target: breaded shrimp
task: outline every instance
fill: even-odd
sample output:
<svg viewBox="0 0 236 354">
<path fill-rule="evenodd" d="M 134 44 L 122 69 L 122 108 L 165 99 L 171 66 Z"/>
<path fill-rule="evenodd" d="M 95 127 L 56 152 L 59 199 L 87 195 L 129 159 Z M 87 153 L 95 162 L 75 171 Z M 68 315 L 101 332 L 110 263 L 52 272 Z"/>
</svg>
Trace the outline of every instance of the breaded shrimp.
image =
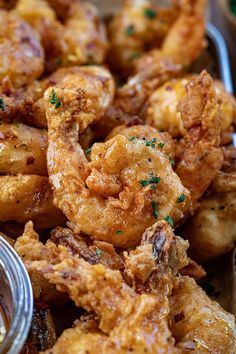
<svg viewBox="0 0 236 354">
<path fill-rule="evenodd" d="M 179 102 L 178 109 L 180 112 L 184 127 L 188 132 L 185 136 L 183 142 L 183 150 L 179 157 L 179 162 L 176 167 L 176 172 L 180 178 L 184 186 L 190 191 L 193 209 L 197 207 L 196 203 L 206 190 L 222 166 L 223 160 L 223 154 L 219 147 L 221 130 L 221 116 L 219 108 L 218 99 L 214 88 L 213 81 L 207 72 L 203 71 L 198 77 L 190 82 L 186 87 L 187 95 Z"/>
<path fill-rule="evenodd" d="M 236 347 L 235 324 L 234 316 L 223 310 L 217 302 L 211 300 L 201 288 L 196 283 L 191 277 L 181 277 L 174 280 L 174 285 L 173 292 L 170 298 L 170 325 L 171 331 L 176 340 L 176 346 L 180 349 L 181 353 L 197 353 L 201 354 L 208 353 L 235 353 Z"/>
<path fill-rule="evenodd" d="M 169 8 L 162 8 L 153 6 L 149 0 L 124 0 L 120 9 L 108 25 L 108 34 L 110 42 L 110 47 L 108 55 L 108 59 L 113 68 L 117 69 L 121 75 L 126 76 L 133 73 L 135 60 L 141 56 L 146 51 L 151 48 L 160 46 L 170 27 L 176 19 L 178 14 L 178 9 L 175 3 Z"/>
<path fill-rule="evenodd" d="M 88 311 L 93 310 L 97 315 L 99 322 L 98 328 L 104 333 L 107 334 L 106 339 L 100 349 L 102 353 L 127 353 L 131 347 L 134 352 L 141 353 L 155 353 L 159 350 L 165 353 L 176 353 L 173 339 L 169 330 L 167 321 L 168 311 L 168 306 L 167 295 L 169 292 L 168 281 L 168 277 L 164 278 L 163 281 L 156 285 L 158 290 L 155 295 L 146 293 L 138 294 L 125 283 L 120 272 L 109 269 L 100 264 L 96 265 L 91 265 L 76 256 L 72 256 L 65 248 L 61 246 L 57 247 L 49 240 L 45 246 L 39 242 L 37 237 L 32 228 L 32 223 L 27 223 L 23 237 L 18 238 L 16 247 L 24 254 L 25 264 L 30 271 L 38 271 L 42 273 L 46 279 L 57 286 L 58 290 L 68 292 L 71 298 L 75 302 L 77 306 L 82 306 Z M 162 247 L 162 242 L 158 246 L 161 255 Z M 69 346 L 66 353 L 71 353 Z M 33 248 L 33 252 L 29 251 Z"/>
<path fill-rule="evenodd" d="M 0 53 L 1 57 L 0 72 L 0 81 L 6 76 L 9 77 L 15 88 L 20 87 L 24 85 L 32 83 L 34 79 L 36 79 L 41 76 L 44 68 L 44 53 L 38 37 L 31 27 L 28 24 L 15 14 L 1 10 L 0 13 Z"/>
<path fill-rule="evenodd" d="M 150 141 L 134 138 L 129 138 L 120 134 L 104 143 L 95 143 L 92 148 L 90 157 L 92 161 L 88 162 L 81 147 L 77 142 L 78 136 L 90 124 L 101 117 L 107 107 L 111 102 L 113 94 L 113 86 L 110 74 L 104 69 L 96 67 L 82 68 L 77 74 L 67 76 L 60 84 L 48 89 L 45 93 L 45 103 L 47 107 L 48 133 L 49 138 L 48 157 L 48 169 L 50 180 L 54 190 L 54 202 L 69 219 L 71 228 L 77 233 L 81 231 L 95 238 L 109 242 L 116 246 L 127 247 L 138 244 L 142 234 L 146 228 L 154 223 L 157 218 L 173 218 L 177 223 L 184 215 L 184 210 L 189 194 L 173 170 L 168 157 L 159 149 L 155 149 L 156 138 Z M 176 202 L 183 193 L 187 199 L 181 203 Z M 93 215 L 93 223 L 89 222 L 90 215 Z"/>
<path fill-rule="evenodd" d="M 136 61 L 136 72 L 138 72 L 158 61 L 162 57 L 169 57 L 176 63 L 180 64 L 185 67 L 190 65 L 199 55 L 204 47 L 205 41 L 204 42 L 205 28 L 205 16 L 206 0 L 183 0 L 181 6 L 180 14 L 169 31 L 160 49 L 154 49 L 148 52 Z"/>
<path fill-rule="evenodd" d="M 19 0 L 16 7 L 16 11 L 39 32 L 46 56 L 46 71 L 51 72 L 60 66 L 77 65 L 88 63 L 103 63 L 108 45 L 106 38 L 105 30 L 95 7 L 91 4 L 73 0 L 69 2 L 65 14 L 64 23 L 59 22 L 54 11 L 45 0 Z"/>
<path fill-rule="evenodd" d="M 228 173 L 224 172 L 219 172 L 213 182 L 212 188 L 210 190 L 210 195 L 203 198 L 196 212 L 187 222 L 184 228 L 184 233 L 190 243 L 190 256 L 200 262 L 204 262 L 210 259 L 218 257 L 233 249 L 236 239 L 236 227 L 235 223 L 236 207 L 236 173 L 232 172 Z"/>
<path fill-rule="evenodd" d="M 19 123 L 15 124 L 10 124 L 2 123 L 0 126 L 0 174 L 35 174 L 45 176 L 47 176 L 46 152 L 47 146 L 47 132 L 44 130 L 39 130 Z"/>
<path fill-rule="evenodd" d="M 12 220 L 20 223 L 24 223 L 30 220 L 34 220 L 35 226 L 39 229 L 53 227 L 59 224 L 64 224 L 66 220 L 62 213 L 53 204 L 53 197 L 51 188 L 47 177 L 32 175 L 18 175 L 16 176 L 0 176 L 0 221 L 3 222 Z"/>
<path fill-rule="evenodd" d="M 142 116 L 146 123 L 160 130 L 168 131 L 173 137 L 183 137 L 187 132 L 183 124 L 180 113 L 177 110 L 178 103 L 186 93 L 185 86 L 194 78 L 193 74 L 186 77 L 178 79 L 174 79 L 165 83 L 163 86 L 154 91 L 146 103 L 144 108 L 142 111 Z M 222 84 L 218 81 L 214 81 L 215 90 L 219 99 L 220 109 L 222 113 L 222 131 L 227 131 L 235 119 L 236 115 L 236 101 L 231 95 L 227 94 Z"/>
</svg>

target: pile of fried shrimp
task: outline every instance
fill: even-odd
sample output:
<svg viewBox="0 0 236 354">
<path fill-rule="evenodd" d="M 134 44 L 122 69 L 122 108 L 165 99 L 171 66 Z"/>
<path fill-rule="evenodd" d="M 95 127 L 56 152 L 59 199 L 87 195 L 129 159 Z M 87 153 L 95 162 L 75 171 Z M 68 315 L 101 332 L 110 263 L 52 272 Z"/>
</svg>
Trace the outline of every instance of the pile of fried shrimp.
<svg viewBox="0 0 236 354">
<path fill-rule="evenodd" d="M 236 102 L 219 81 L 213 79 L 206 70 L 196 74 L 189 69 L 207 46 L 205 35 L 205 20 L 206 0 L 173 0 L 168 7 L 161 7 L 146 0 L 124 0 L 115 14 L 106 18 L 90 3 L 77 0 L 0 0 L 0 234 L 14 247 L 26 266 L 32 283 L 35 305 L 32 329 L 22 353 L 67 354 L 158 353 L 236 353 L 235 318 L 207 295 L 197 282 L 206 275 L 204 263 L 219 257 L 233 249 L 236 238 L 236 150 L 231 142 L 236 122 Z M 59 313 L 68 304 L 73 307 L 77 319 L 59 334 L 51 311 Z"/>
</svg>

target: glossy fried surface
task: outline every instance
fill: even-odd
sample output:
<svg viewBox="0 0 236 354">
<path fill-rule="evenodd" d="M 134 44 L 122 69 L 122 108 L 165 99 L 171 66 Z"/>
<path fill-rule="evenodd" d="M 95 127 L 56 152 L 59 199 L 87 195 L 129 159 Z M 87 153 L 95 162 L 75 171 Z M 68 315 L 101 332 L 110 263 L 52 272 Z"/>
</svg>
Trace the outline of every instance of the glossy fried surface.
<svg viewBox="0 0 236 354">
<path fill-rule="evenodd" d="M 47 175 L 46 157 L 47 141 L 47 131 L 36 129 L 20 123 L 10 124 L 2 123 L 0 126 L 0 146 L 1 150 L 0 159 L 0 174 L 6 174 L 15 175 L 19 173 L 24 174 L 35 174 L 45 176 Z"/>
<path fill-rule="evenodd" d="M 97 91 L 103 88 L 102 83 L 92 68 L 87 73 L 82 71 L 73 77 L 78 83 L 77 90 L 71 87 L 71 81 L 68 76 L 61 84 L 54 88 L 56 94 L 62 105 L 55 109 L 48 101 L 51 93 L 51 89 L 46 90 L 47 114 L 49 133 L 48 166 L 50 180 L 54 187 L 54 202 L 67 216 L 75 232 L 83 232 L 90 235 L 94 238 L 109 242 L 117 246 L 126 247 L 138 244 L 144 229 L 154 223 L 156 218 L 170 216 L 177 220 L 181 219 L 185 203 L 177 204 L 177 197 L 183 193 L 188 197 L 188 192 L 182 185 L 178 177 L 173 171 L 168 157 L 159 150 L 154 150 L 156 139 L 152 142 L 135 138 L 129 139 L 123 135 L 118 135 L 104 143 L 97 143 L 93 145 L 89 163 L 87 160 L 82 149 L 74 140 L 85 127 L 95 119 L 94 113 L 97 105 L 97 118 L 104 111 L 103 104 L 107 105 L 112 94 L 103 90 L 100 96 L 100 102 L 89 93 L 94 84 L 98 85 Z M 91 212 L 95 218 L 93 223 L 88 222 Z M 73 110 L 78 110 L 82 103 L 82 108 L 77 115 L 73 114 Z M 75 94 L 78 102 L 70 100 Z M 63 164 L 59 157 L 64 156 Z M 94 109 L 90 112 L 90 103 Z M 70 133 L 67 127 L 72 127 Z"/>
<path fill-rule="evenodd" d="M 14 13 L 2 11 L 1 9 L 0 14 L 0 51 L 2 58 L 0 66 L 0 81 L 6 76 L 8 76 L 15 87 L 20 87 L 26 84 L 30 84 L 35 79 L 36 79 L 42 75 L 44 67 L 44 53 L 41 45 L 38 36 L 26 22 Z"/>
<path fill-rule="evenodd" d="M 15 176 L 0 176 L 0 189 L 1 187 L 0 202 L 1 209 L 0 216 L 0 220 L 1 222 L 12 220 L 20 223 L 24 223 L 30 220 L 34 220 L 35 226 L 40 229 L 54 226 L 65 222 L 65 219 L 61 212 L 53 205 L 53 197 L 51 187 L 49 184 L 47 177 L 32 175 L 19 175 Z"/>
</svg>

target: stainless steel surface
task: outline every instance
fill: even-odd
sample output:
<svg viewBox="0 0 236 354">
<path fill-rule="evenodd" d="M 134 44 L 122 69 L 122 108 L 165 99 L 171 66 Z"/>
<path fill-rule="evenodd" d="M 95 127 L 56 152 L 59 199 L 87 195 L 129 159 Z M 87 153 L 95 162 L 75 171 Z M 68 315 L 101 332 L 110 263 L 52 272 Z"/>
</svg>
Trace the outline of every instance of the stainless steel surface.
<svg viewBox="0 0 236 354">
<path fill-rule="evenodd" d="M 16 354 L 20 353 L 28 334 L 31 323 L 33 307 L 33 298 L 30 280 L 27 272 L 20 258 L 9 244 L 1 236 L 0 238 L 0 300 L 9 321 L 9 327 L 6 335 L 0 347 L 0 354 Z"/>
<path fill-rule="evenodd" d="M 212 41 L 214 43 L 217 55 L 217 59 L 219 64 L 219 75 L 221 80 L 224 84 L 226 91 L 232 94 L 233 92 L 233 85 L 230 66 L 229 56 L 227 47 L 224 39 L 222 35 L 218 29 L 212 24 L 208 22 L 207 27 L 207 34 L 208 36 Z"/>
</svg>

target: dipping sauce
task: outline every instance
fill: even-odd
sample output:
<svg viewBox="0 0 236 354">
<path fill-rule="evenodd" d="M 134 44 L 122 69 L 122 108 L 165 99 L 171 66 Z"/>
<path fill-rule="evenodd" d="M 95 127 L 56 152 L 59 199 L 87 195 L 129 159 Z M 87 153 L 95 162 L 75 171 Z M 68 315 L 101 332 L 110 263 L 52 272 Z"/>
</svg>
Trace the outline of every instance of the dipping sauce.
<svg viewBox="0 0 236 354">
<path fill-rule="evenodd" d="M 3 341 L 7 331 L 8 325 L 7 316 L 6 318 L 5 312 L 2 305 L 0 303 L 0 346 Z"/>
</svg>

